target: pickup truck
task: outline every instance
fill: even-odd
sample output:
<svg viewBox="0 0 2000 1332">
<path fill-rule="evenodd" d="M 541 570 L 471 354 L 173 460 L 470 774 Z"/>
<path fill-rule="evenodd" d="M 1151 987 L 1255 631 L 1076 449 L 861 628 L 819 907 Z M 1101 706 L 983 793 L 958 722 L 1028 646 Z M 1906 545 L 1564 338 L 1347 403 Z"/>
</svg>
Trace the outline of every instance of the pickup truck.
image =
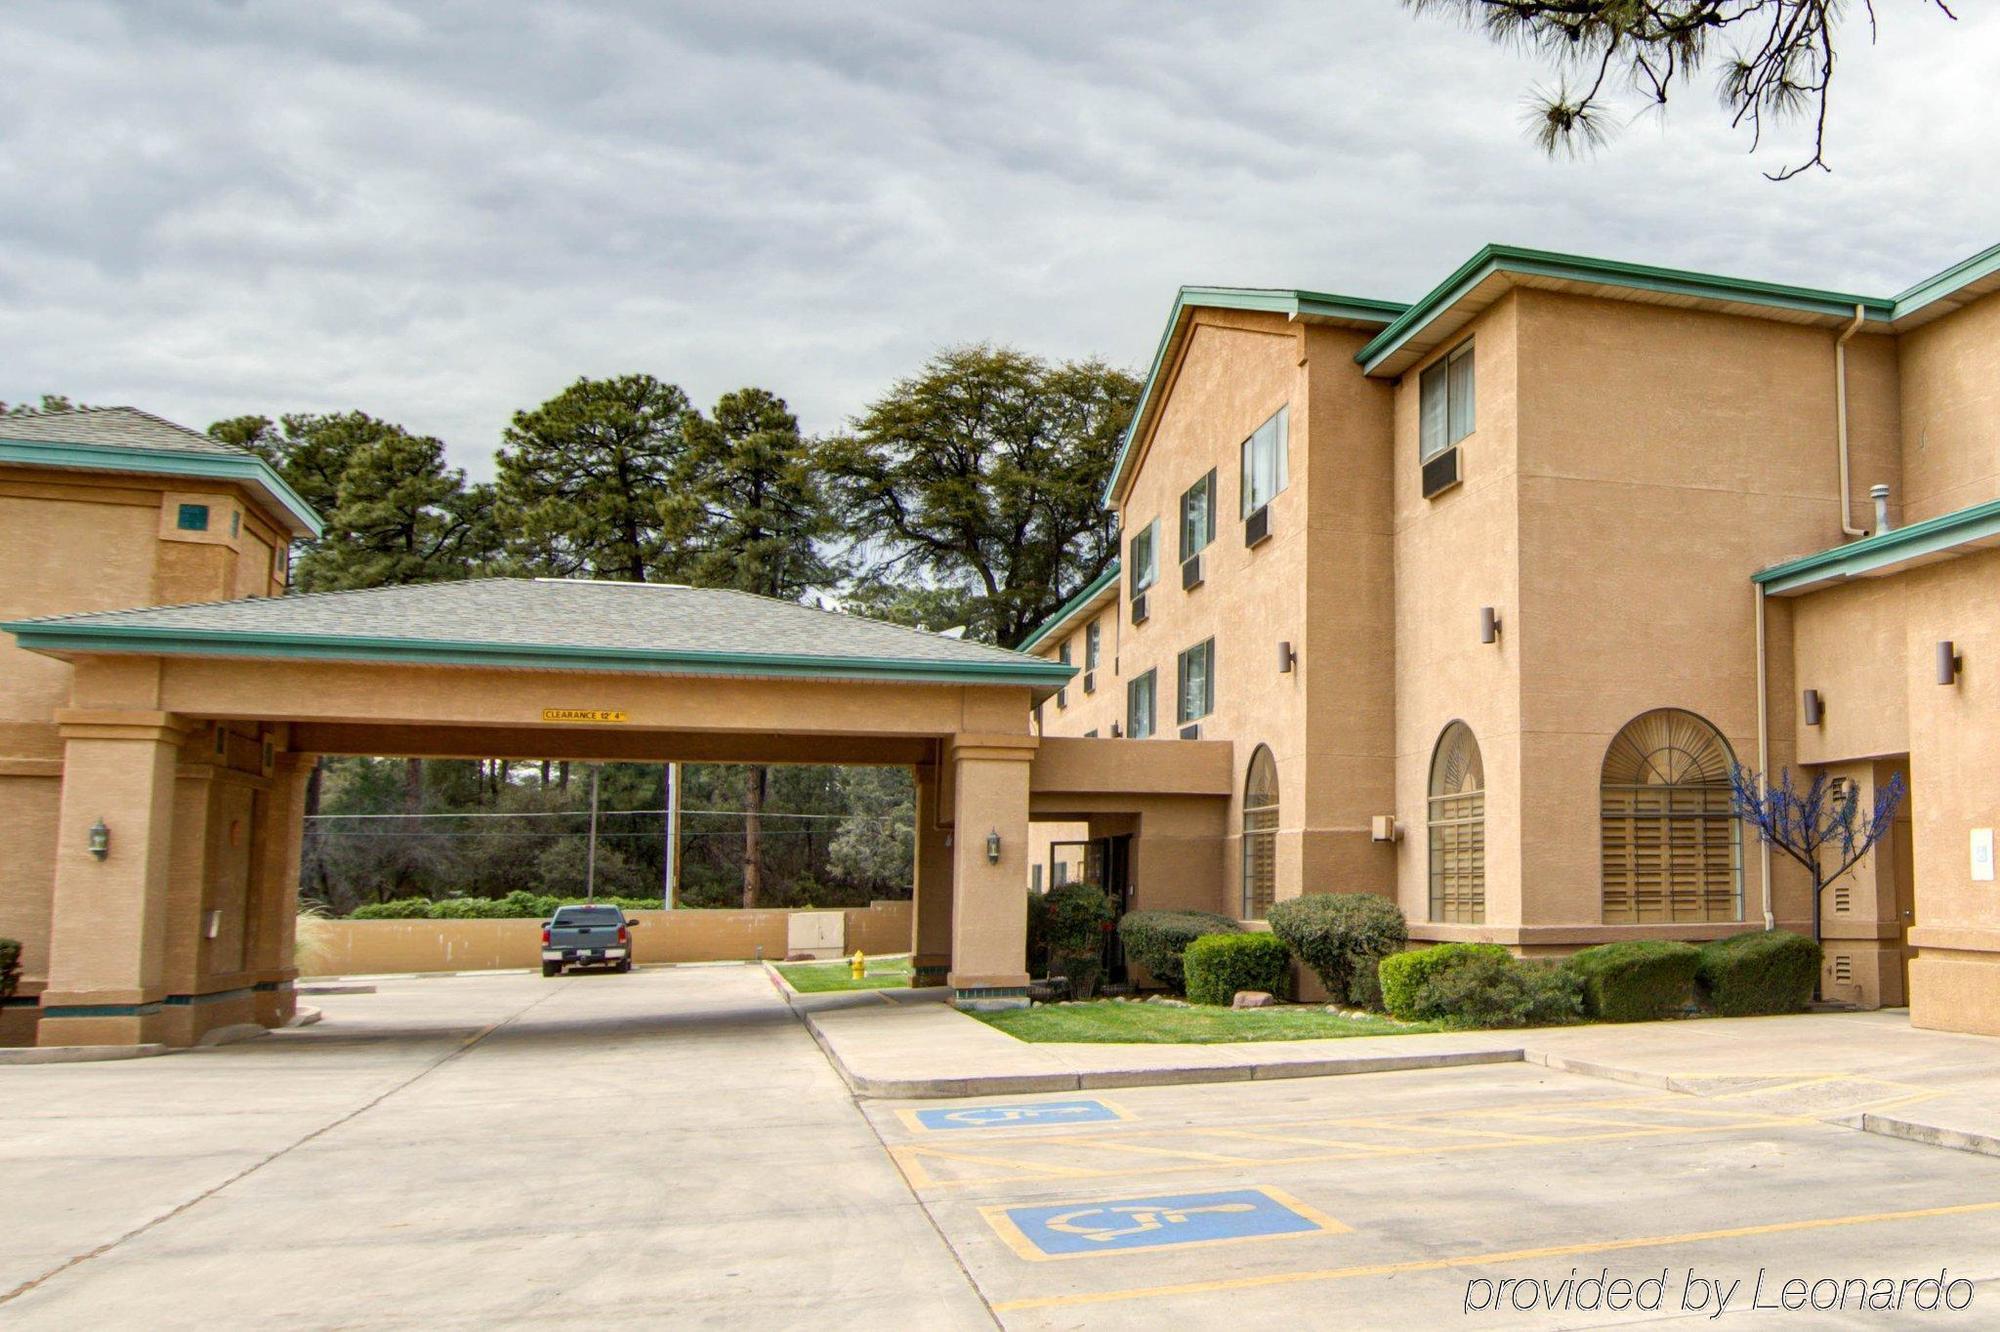
<svg viewBox="0 0 2000 1332">
<path fill-rule="evenodd" d="M 639 922 L 627 919 L 620 907 L 601 905 L 567 905 L 558 908 L 549 920 L 542 922 L 542 973 L 545 978 L 559 975 L 566 966 L 609 966 L 620 972 L 629 972 L 632 964 L 629 929 L 636 928 Z"/>
</svg>

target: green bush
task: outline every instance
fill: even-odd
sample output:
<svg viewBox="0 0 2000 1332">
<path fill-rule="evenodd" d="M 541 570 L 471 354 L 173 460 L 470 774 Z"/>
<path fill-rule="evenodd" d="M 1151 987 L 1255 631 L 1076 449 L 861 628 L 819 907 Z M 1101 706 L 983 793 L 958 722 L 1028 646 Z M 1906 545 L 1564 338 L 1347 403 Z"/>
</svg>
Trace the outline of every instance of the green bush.
<svg viewBox="0 0 2000 1332">
<path fill-rule="evenodd" d="M 1367 1007 L 1379 1007 L 1381 995 L 1377 970 L 1381 960 L 1402 950 L 1407 942 L 1406 920 L 1397 905 L 1386 897 L 1366 892 L 1346 894 L 1316 894 L 1275 902 L 1266 915 L 1272 932 L 1318 976 L 1332 1000 Z"/>
<path fill-rule="evenodd" d="M 1027 954 L 1027 966 L 1032 976 L 1046 976 L 1048 961 L 1047 906 L 1045 893 L 1030 889 L 1027 896 L 1026 948 Z"/>
<path fill-rule="evenodd" d="M 1194 911 L 1145 910 L 1128 913 L 1119 923 L 1119 936 L 1128 958 L 1141 964 L 1158 984 L 1178 991 L 1187 984 L 1182 961 L 1185 950 L 1195 939 L 1209 935 L 1241 932 L 1241 925 L 1231 918 L 1213 913 Z"/>
<path fill-rule="evenodd" d="M 1416 1020 L 1416 1004 L 1419 989 L 1436 974 L 1473 958 L 1484 956 L 1512 957 L 1505 948 L 1497 944 L 1477 943 L 1444 943 L 1421 949 L 1391 955 L 1380 962 L 1378 972 L 1383 1005 L 1392 1016 L 1406 1020 Z"/>
<path fill-rule="evenodd" d="M 560 905 L 581 905 L 577 900 L 517 890 L 497 899 L 466 897 L 435 900 L 418 897 L 408 897 L 380 903 L 363 904 L 350 913 L 349 919 L 547 919 Z M 597 898 L 596 905 L 615 906 L 628 912 L 660 909 L 660 903 L 656 898 Z"/>
<path fill-rule="evenodd" d="M 1049 975 L 1069 978 L 1072 997 L 1087 999 L 1094 991 L 1101 972 L 1105 932 L 1115 917 L 1115 907 L 1103 891 L 1092 883 L 1075 882 L 1052 887 L 1044 896 L 1046 917 L 1044 927 L 1049 956 Z"/>
<path fill-rule="evenodd" d="M 21 945 L 16 940 L 0 937 L 0 999 L 12 997 L 19 982 Z"/>
<path fill-rule="evenodd" d="M 1700 950 L 1683 942 L 1664 940 L 1634 940 L 1598 946 L 1575 953 L 1564 965 L 1582 981 L 1585 1012 L 1596 1019 L 1615 1022 L 1656 1020 L 1681 1015 L 1692 1005 L 1695 974 L 1700 961 Z"/>
<path fill-rule="evenodd" d="M 1239 991 L 1264 991 L 1281 998 L 1285 995 L 1290 973 L 1290 954 L 1284 943 L 1273 934 L 1245 932 L 1203 935 L 1188 943 L 1183 955 L 1187 996 L 1193 1003 L 1228 1005 Z"/>
<path fill-rule="evenodd" d="M 1771 1015 L 1803 1011 L 1811 1000 L 1822 966 L 1822 947 L 1809 938 L 1785 931 L 1747 932 L 1701 946 L 1696 976 L 1702 999 L 1713 1012 L 1725 1016 Z"/>
<path fill-rule="evenodd" d="M 385 902 L 364 904 L 350 913 L 350 918 L 369 920 L 398 919 L 422 919 L 431 917 L 433 903 L 424 898 L 410 897 Z"/>
<path fill-rule="evenodd" d="M 1461 1028 L 1544 1026 L 1573 1021 L 1580 1015 L 1582 982 L 1576 974 L 1558 966 L 1517 960 L 1503 951 L 1499 954 L 1483 953 L 1462 955 L 1452 964 L 1430 972 L 1418 986 L 1411 1005 L 1413 1017 Z"/>
</svg>

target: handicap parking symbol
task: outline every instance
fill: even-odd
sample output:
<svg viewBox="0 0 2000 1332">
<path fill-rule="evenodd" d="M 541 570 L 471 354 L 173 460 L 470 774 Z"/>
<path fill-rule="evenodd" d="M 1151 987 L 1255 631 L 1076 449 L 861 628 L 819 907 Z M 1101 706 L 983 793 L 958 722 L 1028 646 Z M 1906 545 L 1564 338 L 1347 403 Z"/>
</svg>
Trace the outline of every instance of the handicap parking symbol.
<svg viewBox="0 0 2000 1332">
<path fill-rule="evenodd" d="M 1126 1117 L 1120 1110 L 1100 1099 L 1086 1098 L 1068 1100 L 965 1107 L 952 1109 L 932 1108 L 915 1111 L 912 1116 L 916 1127 L 932 1131 L 989 1128 L 1012 1128 L 1083 1124 L 1115 1121 Z"/>
<path fill-rule="evenodd" d="M 1259 1187 L 1211 1192 L 1027 1206 L 999 1206 L 982 1209 L 998 1234 L 1025 1258 L 1041 1260 L 1346 1231 L 1349 1227 L 1277 1190 Z"/>
</svg>

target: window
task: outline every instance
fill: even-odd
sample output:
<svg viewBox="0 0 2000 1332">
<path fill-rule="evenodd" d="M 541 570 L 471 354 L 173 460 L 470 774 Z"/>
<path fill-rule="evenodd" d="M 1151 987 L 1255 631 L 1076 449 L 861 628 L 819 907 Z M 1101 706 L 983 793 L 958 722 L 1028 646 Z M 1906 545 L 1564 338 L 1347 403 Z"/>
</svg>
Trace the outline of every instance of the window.
<svg viewBox="0 0 2000 1332">
<path fill-rule="evenodd" d="M 1429 919 L 1434 922 L 1475 924 L 1484 922 L 1484 819 L 1483 762 L 1475 737 L 1463 722 L 1453 722 L 1444 730 L 1435 751 L 1430 774 L 1428 808 L 1429 854 Z"/>
<path fill-rule="evenodd" d="M 237 537 L 240 533 L 240 526 L 241 516 L 240 511 L 231 510 L 230 532 L 232 537 Z"/>
<path fill-rule="evenodd" d="M 1242 463 L 1241 516 L 1246 518 L 1266 505 L 1288 486 L 1288 407 L 1282 407 L 1241 444 Z"/>
<path fill-rule="evenodd" d="M 1185 492 L 1181 499 L 1180 561 L 1184 562 L 1196 555 L 1209 545 L 1214 536 L 1216 472 L 1212 470 Z"/>
<path fill-rule="evenodd" d="M 1242 914 L 1245 919 L 1261 919 L 1267 912 L 1275 896 L 1275 857 L 1279 810 L 1278 782 L 1275 762 L 1267 746 L 1259 745 L 1252 756 L 1246 781 L 1243 812 L 1243 835 Z"/>
<path fill-rule="evenodd" d="M 1179 654 L 1178 666 L 1178 723 L 1185 725 L 1207 716 L 1213 708 L 1214 641 L 1212 638 Z"/>
<path fill-rule="evenodd" d="M 1043 891 L 1043 866 L 1039 863 L 1031 865 L 1031 891 L 1038 893 Z"/>
<path fill-rule="evenodd" d="M 1094 672 L 1099 665 L 1101 641 L 1100 622 L 1094 618 L 1085 628 L 1085 645 L 1084 668 L 1087 672 Z"/>
<path fill-rule="evenodd" d="M 1680 709 L 1659 709 L 1632 720 L 1611 743 L 1603 765 L 1601 791 L 1601 851 L 1604 923 L 1660 923 L 1741 920 L 1741 838 L 1731 811 L 1730 769 L 1734 758 L 1720 733 L 1702 718 Z"/>
<path fill-rule="evenodd" d="M 1420 378 L 1420 459 L 1427 461 L 1471 434 L 1475 429 L 1473 343 L 1468 341 L 1423 372 Z"/>
<path fill-rule="evenodd" d="M 1149 670 L 1128 683 L 1128 708 L 1126 729 L 1127 737 L 1135 740 L 1149 738 L 1155 731 L 1156 671 Z"/>
<path fill-rule="evenodd" d="M 1136 596 L 1151 587 L 1157 579 L 1157 538 L 1158 520 L 1156 519 L 1131 538 L 1129 545 L 1129 591 Z"/>
<path fill-rule="evenodd" d="M 179 530 L 200 532 L 208 530 L 210 513 L 209 506 L 201 504 L 179 504 L 177 516 L 177 526 Z"/>
<path fill-rule="evenodd" d="M 1059 662 L 1066 666 L 1071 665 L 1071 647 L 1067 640 L 1060 645 L 1058 657 Z M 1064 686 L 1057 689 L 1055 697 L 1058 710 L 1067 709 L 1067 690 Z"/>
</svg>

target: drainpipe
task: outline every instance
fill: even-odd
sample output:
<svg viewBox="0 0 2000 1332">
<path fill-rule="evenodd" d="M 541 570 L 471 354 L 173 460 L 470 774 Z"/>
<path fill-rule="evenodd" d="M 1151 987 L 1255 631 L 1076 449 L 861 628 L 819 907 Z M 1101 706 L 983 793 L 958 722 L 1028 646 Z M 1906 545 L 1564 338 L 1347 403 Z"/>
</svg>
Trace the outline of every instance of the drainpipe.
<svg viewBox="0 0 2000 1332">
<path fill-rule="evenodd" d="M 1836 342 L 1836 396 L 1841 529 L 1844 536 L 1854 538 L 1866 536 L 1866 531 L 1853 525 L 1851 514 L 1851 501 L 1845 348 L 1848 341 L 1860 328 L 1865 317 L 1865 308 L 1857 303 L 1853 322 L 1841 333 Z"/>
<path fill-rule="evenodd" d="M 1755 611 L 1756 675 L 1757 703 L 1756 712 L 1758 780 L 1758 793 L 1761 799 L 1766 793 L 1769 769 L 1768 684 L 1765 590 L 1762 584 L 1753 584 Z M 1758 840 L 1760 854 L 1763 920 L 1767 933 L 1775 928 L 1771 882 L 1772 858 L 1770 844 L 1760 836 Z"/>
</svg>

